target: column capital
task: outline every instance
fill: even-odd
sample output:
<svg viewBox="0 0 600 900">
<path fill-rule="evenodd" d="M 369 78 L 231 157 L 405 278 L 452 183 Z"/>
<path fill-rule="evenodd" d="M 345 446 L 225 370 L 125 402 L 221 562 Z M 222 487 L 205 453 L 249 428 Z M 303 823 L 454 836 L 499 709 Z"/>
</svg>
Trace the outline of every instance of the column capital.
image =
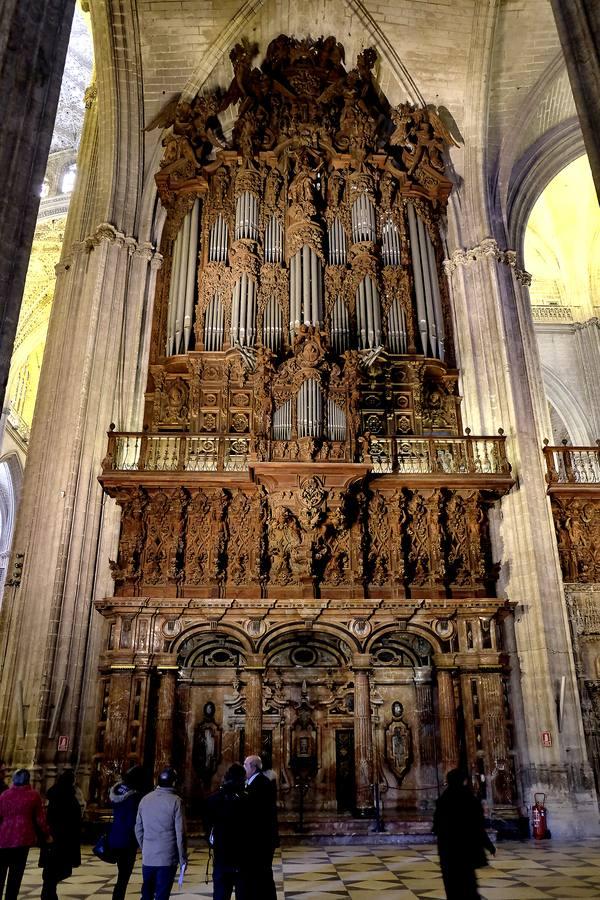
<svg viewBox="0 0 600 900">
<path fill-rule="evenodd" d="M 486 237 L 473 247 L 469 248 L 458 248 L 442 263 L 449 277 L 460 267 L 468 266 L 483 259 L 492 259 L 511 268 L 518 282 L 527 286 L 531 285 L 531 275 L 523 268 L 518 265 L 516 251 L 512 249 L 502 250 L 495 238 Z"/>
<path fill-rule="evenodd" d="M 372 662 L 371 655 L 367 653 L 356 653 L 352 655 L 351 668 L 356 671 L 366 671 L 372 669 Z"/>
<path fill-rule="evenodd" d="M 245 671 L 254 670 L 254 671 L 263 672 L 265 668 L 265 658 L 264 654 L 250 654 L 252 653 L 246 655 L 246 665 L 243 667 Z"/>
</svg>

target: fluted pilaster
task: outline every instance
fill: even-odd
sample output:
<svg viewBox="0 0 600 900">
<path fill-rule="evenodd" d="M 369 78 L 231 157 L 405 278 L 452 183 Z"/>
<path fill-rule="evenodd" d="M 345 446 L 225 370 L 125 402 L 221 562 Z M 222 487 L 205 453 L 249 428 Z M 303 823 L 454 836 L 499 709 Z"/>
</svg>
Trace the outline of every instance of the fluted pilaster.
<svg viewBox="0 0 600 900">
<path fill-rule="evenodd" d="M 260 754 L 262 747 L 262 680 L 264 668 L 264 660 L 262 655 L 249 655 L 243 675 L 243 679 L 245 683 L 246 707 L 245 736 L 245 755 Z"/>
<path fill-rule="evenodd" d="M 452 673 L 448 670 L 438 669 L 437 674 L 438 703 L 439 715 L 442 773 L 445 775 L 448 771 L 457 767 L 459 762 L 459 753 L 455 699 Z"/>
<path fill-rule="evenodd" d="M 373 808 L 373 744 L 371 714 L 369 672 L 371 660 L 369 654 L 356 654 L 353 661 L 354 681 L 354 724 L 356 807 L 358 815 L 371 815 Z"/>
<path fill-rule="evenodd" d="M 159 670 L 158 699 L 157 710 L 156 733 L 155 772 L 157 774 L 164 768 L 172 763 L 173 743 L 174 719 L 176 700 L 176 692 L 177 670 L 169 669 Z"/>
</svg>

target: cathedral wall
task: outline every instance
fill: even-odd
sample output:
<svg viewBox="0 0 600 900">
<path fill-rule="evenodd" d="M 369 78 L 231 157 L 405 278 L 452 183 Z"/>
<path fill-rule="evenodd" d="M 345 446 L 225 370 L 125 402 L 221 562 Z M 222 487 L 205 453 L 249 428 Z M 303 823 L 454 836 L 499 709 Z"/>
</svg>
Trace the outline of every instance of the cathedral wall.
<svg viewBox="0 0 600 900">
<path fill-rule="evenodd" d="M 504 249 L 484 244 L 492 229 L 486 213 L 484 99 L 470 96 L 471 78 L 483 85 L 493 18 L 477 11 L 480 4 L 463 0 L 448 7 L 409 3 L 359 5 L 315 2 L 289 11 L 284 4 L 227 3 L 205 16 L 207 4 L 188 2 L 137 3 L 139 26 L 131 20 L 130 4 L 93 3 L 98 81 L 99 125 L 91 126 L 80 157 L 97 170 L 74 200 L 70 222 L 71 250 L 67 246 L 59 276 L 29 458 L 28 471 L 15 546 L 26 554 L 22 587 L 5 598 L 0 626 L 3 650 L 0 751 L 21 764 L 52 767 L 70 762 L 91 766 L 98 706 L 97 663 L 107 630 L 91 603 L 113 593 L 107 559 L 116 557 L 119 512 L 111 499 L 103 499 L 97 480 L 106 447 L 105 430 L 112 420 L 122 429 L 138 427 L 145 380 L 139 361 L 148 351 L 155 278 L 160 263 L 150 210 L 155 191 L 151 181 L 161 129 L 145 137 L 145 197 L 142 193 L 142 94 L 147 125 L 173 94 L 201 86 L 217 63 L 230 73 L 227 53 L 240 36 L 254 32 L 262 43 L 279 31 L 314 32 L 314 20 L 343 40 L 379 45 L 381 85 L 394 102 L 420 98 L 448 107 L 468 145 L 453 156 L 467 183 L 450 217 L 450 251 L 460 251 L 451 275 L 458 350 L 464 397 L 463 422 L 477 434 L 506 431 L 517 487 L 502 503 L 494 536 L 496 559 L 502 563 L 500 593 L 518 606 L 512 654 L 519 677 L 513 677 L 521 745 L 520 786 L 525 803 L 538 787 L 556 798 L 554 832 L 572 834 L 596 822 L 597 808 L 590 784 L 561 579 L 539 448 L 547 423 L 539 364 L 523 278 Z M 408 683 L 396 689 L 384 682 L 377 688 L 385 705 L 397 699 L 410 708 Z M 565 676 L 567 701 L 560 732 L 556 718 L 555 684 Z M 57 733 L 67 733 L 73 738 L 66 756 L 56 750 Z M 552 748 L 543 748 L 540 735 L 549 729 L 553 736 Z M 431 45 L 438 47 L 435 66 L 429 63 Z M 469 22 L 474 38 L 465 53 Z M 32 662 L 26 647 L 40 650 Z M 47 737 L 53 718 L 57 731 Z M 414 734 L 415 717 L 407 718 Z"/>
</svg>

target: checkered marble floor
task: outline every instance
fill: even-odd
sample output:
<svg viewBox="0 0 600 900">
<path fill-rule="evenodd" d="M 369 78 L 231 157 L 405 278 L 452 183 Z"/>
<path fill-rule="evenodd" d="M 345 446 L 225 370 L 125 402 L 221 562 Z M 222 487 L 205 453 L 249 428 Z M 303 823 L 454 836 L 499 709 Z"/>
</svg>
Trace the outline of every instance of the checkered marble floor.
<svg viewBox="0 0 600 900">
<path fill-rule="evenodd" d="M 279 900 L 412 900 L 445 900 L 435 847 L 431 845 L 399 846 L 378 846 L 284 847 L 275 858 L 275 875 Z M 479 871 L 480 893 L 484 900 L 528 900 L 536 898 L 552 898 L 556 900 L 574 900 L 578 898 L 600 898 L 600 840 L 575 843 L 549 841 L 538 843 L 501 843 L 489 867 Z M 83 854 L 83 863 L 73 877 L 59 884 L 58 893 L 61 900 L 82 900 L 87 897 L 110 899 L 116 867 L 97 861 L 86 847 Z M 205 883 L 206 851 L 196 848 L 190 855 L 190 865 L 182 888 L 174 887 L 173 900 L 189 900 L 212 897 L 212 886 Z M 42 871 L 37 868 L 37 852 L 32 850 L 20 897 L 39 898 Z M 129 886 L 127 899 L 139 897 L 141 878 L 139 859 Z"/>
</svg>

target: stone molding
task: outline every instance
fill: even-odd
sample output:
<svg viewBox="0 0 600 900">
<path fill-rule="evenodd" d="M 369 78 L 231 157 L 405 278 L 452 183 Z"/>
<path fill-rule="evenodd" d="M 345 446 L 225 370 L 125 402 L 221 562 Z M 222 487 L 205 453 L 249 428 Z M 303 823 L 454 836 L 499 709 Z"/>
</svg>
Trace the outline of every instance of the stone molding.
<svg viewBox="0 0 600 900">
<path fill-rule="evenodd" d="M 592 327 L 600 328 L 600 318 L 595 316 L 590 318 L 583 322 L 573 323 L 572 327 L 573 331 L 581 331 L 591 326 Z"/>
<path fill-rule="evenodd" d="M 457 248 L 448 259 L 444 260 L 444 267 L 449 276 L 460 266 L 466 266 L 486 258 L 491 258 L 511 268 L 518 282 L 526 286 L 531 284 L 532 277 L 526 270 L 517 265 L 517 252 L 511 249 L 501 250 L 495 238 L 485 238 L 471 249 Z"/>
<path fill-rule="evenodd" d="M 90 252 L 102 243 L 115 244 L 121 247 L 126 247 L 129 255 L 144 258 L 154 270 L 160 269 L 163 259 L 162 254 L 157 251 L 151 242 L 139 242 L 132 236 L 122 233 L 109 223 L 104 222 L 99 224 L 93 233 L 82 240 L 72 245 L 71 252 L 64 257 L 55 267 L 57 276 L 63 271 L 67 271 L 72 265 L 74 255 L 84 252 Z"/>
</svg>

